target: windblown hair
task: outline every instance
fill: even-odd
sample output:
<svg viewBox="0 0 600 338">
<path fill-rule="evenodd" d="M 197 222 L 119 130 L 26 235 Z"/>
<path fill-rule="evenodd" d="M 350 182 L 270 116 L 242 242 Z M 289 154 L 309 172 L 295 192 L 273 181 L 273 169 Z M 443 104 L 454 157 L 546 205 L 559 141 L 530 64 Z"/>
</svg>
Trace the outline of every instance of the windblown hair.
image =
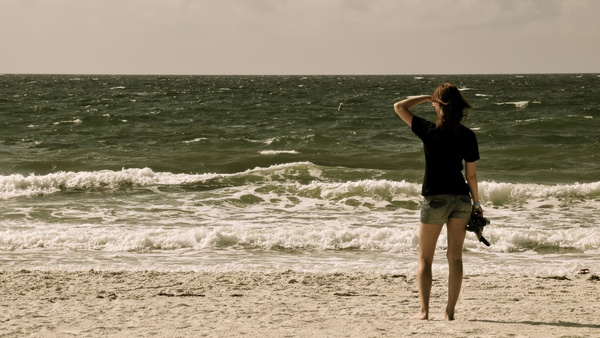
<svg viewBox="0 0 600 338">
<path fill-rule="evenodd" d="M 457 87 L 449 83 L 445 83 L 438 86 L 434 91 L 432 97 L 433 101 L 438 103 L 443 112 L 442 116 L 440 116 L 436 122 L 436 129 L 454 131 L 466 117 L 469 109 L 473 107 L 464 98 Z"/>
</svg>

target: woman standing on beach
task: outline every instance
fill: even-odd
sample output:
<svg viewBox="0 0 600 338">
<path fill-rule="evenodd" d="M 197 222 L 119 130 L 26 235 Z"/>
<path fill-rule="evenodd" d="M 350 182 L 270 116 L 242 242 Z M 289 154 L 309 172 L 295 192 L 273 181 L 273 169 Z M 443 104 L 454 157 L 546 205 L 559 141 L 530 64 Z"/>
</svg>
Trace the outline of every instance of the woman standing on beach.
<svg viewBox="0 0 600 338">
<path fill-rule="evenodd" d="M 470 106 L 455 85 L 447 83 L 437 87 L 431 96 L 411 97 L 395 103 L 394 108 L 398 115 L 423 142 L 426 162 L 425 174 L 422 189 L 424 201 L 421 209 L 419 239 L 419 261 L 417 280 L 420 302 L 420 311 L 414 318 L 427 320 L 429 316 L 429 304 L 432 282 L 432 265 L 436 246 L 443 224 L 447 224 L 447 257 L 449 266 L 448 287 L 448 301 L 445 314 L 447 320 L 453 320 L 455 307 L 459 297 L 463 277 L 462 252 L 466 231 L 466 227 L 473 207 L 483 215 L 479 200 L 475 161 L 479 159 L 478 145 L 474 132 L 461 124 Z M 431 102 L 438 116 L 435 123 L 413 115 L 410 108 L 425 102 Z M 464 160 L 466 181 L 462 173 Z"/>
</svg>

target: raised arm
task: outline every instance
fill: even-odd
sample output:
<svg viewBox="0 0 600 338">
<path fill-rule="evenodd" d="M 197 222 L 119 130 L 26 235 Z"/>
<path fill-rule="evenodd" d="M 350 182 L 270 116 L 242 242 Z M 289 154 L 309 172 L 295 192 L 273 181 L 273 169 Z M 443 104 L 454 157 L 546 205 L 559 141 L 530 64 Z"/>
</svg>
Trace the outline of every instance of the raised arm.
<svg viewBox="0 0 600 338">
<path fill-rule="evenodd" d="M 432 96 L 428 95 L 421 96 L 411 97 L 395 103 L 394 105 L 394 109 L 397 114 L 407 125 L 412 126 L 412 119 L 414 115 L 412 113 L 409 109 L 419 104 L 426 102 L 432 102 Z"/>
</svg>

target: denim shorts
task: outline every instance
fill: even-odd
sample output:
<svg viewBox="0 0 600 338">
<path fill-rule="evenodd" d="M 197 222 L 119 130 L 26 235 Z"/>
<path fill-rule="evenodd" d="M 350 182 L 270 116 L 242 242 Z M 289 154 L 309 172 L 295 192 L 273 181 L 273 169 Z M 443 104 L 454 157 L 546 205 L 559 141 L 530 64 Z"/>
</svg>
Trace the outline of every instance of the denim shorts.
<svg viewBox="0 0 600 338">
<path fill-rule="evenodd" d="M 467 195 L 433 195 L 431 196 L 425 196 L 423 202 L 421 209 L 421 214 L 420 219 L 422 223 L 431 224 L 442 224 L 447 223 L 450 218 L 469 219 L 472 211 L 471 197 Z"/>
</svg>

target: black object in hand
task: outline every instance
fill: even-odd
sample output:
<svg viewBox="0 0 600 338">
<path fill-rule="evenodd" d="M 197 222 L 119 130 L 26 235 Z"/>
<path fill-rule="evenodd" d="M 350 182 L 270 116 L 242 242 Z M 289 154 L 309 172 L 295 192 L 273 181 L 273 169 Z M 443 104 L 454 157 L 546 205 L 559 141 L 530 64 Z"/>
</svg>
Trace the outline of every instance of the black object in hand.
<svg viewBox="0 0 600 338">
<path fill-rule="evenodd" d="M 490 221 L 474 210 L 473 210 L 467 226 L 467 231 L 475 232 L 480 242 L 481 242 L 487 246 L 490 246 L 490 243 L 483 237 L 482 233 L 484 227 L 490 223 Z"/>
</svg>

